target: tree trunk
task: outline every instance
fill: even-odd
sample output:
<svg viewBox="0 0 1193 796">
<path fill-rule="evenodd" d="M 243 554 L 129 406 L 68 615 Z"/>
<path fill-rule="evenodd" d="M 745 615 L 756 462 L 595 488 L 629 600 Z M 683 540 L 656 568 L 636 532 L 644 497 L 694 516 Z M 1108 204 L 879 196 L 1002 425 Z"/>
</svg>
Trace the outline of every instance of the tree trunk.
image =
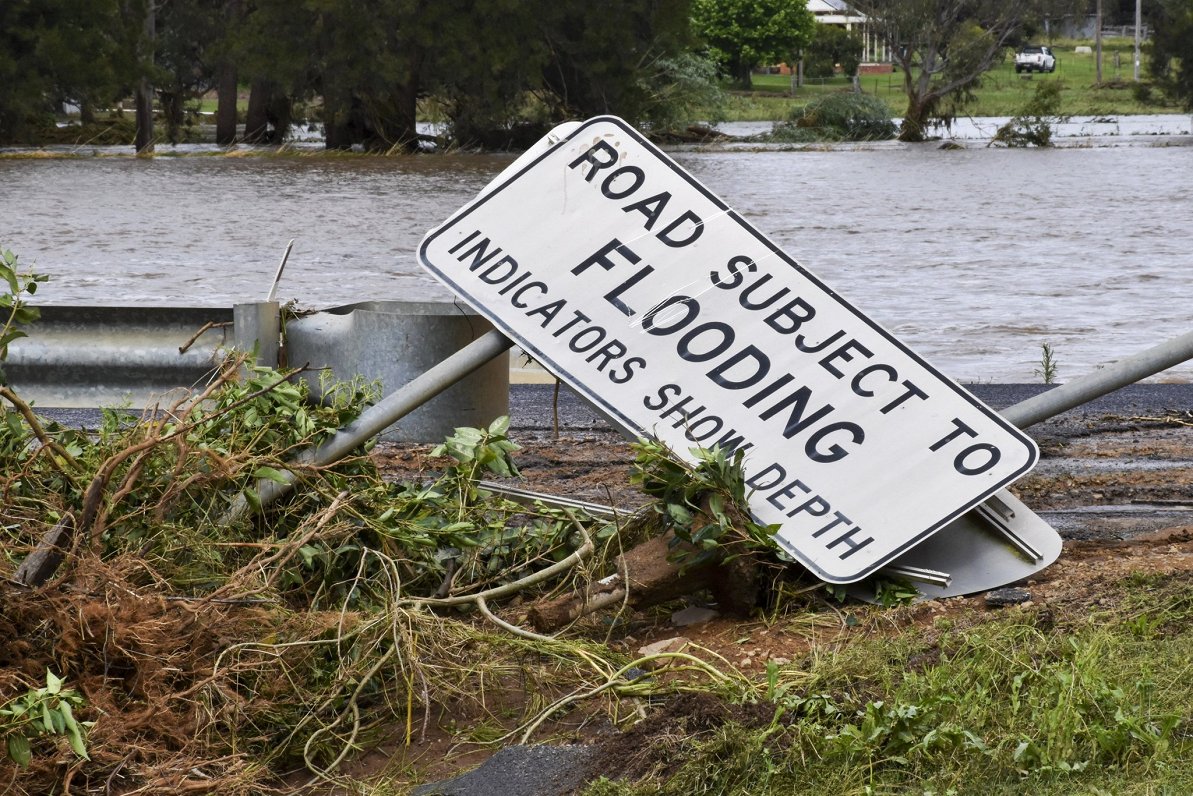
<svg viewBox="0 0 1193 796">
<path fill-rule="evenodd" d="M 163 116 L 166 126 L 166 137 L 171 144 L 178 144 L 181 139 L 181 130 L 184 120 L 183 96 L 181 92 L 163 90 L 160 94 L 160 102 Z"/>
<path fill-rule="evenodd" d="M 154 150 L 154 130 L 152 106 L 152 100 L 153 90 L 147 78 L 142 78 L 138 83 L 134 98 L 135 106 L 136 128 L 134 143 L 137 154 L 152 154 Z"/>
<path fill-rule="evenodd" d="M 238 92 L 237 73 L 235 66 L 229 63 L 225 63 L 220 68 L 218 83 L 218 101 L 216 119 L 216 143 L 223 146 L 227 146 L 235 143 L 237 130 L 237 96 Z"/>
<path fill-rule="evenodd" d="M 243 139 L 246 143 L 263 143 L 268 138 L 268 104 L 271 91 L 270 85 L 267 81 L 260 79 L 254 79 L 251 85 L 246 117 L 245 129 Z"/>
<path fill-rule="evenodd" d="M 325 148 L 329 150 L 349 150 L 356 144 L 364 141 L 368 132 L 365 115 L 359 98 L 338 92 L 329 93 L 323 95 L 323 112 Z"/>
<path fill-rule="evenodd" d="M 137 84 L 134 97 L 136 109 L 136 129 L 134 142 L 136 154 L 152 154 L 154 150 L 153 116 L 152 109 L 153 89 L 147 76 L 142 76 Z M 146 16 L 144 20 L 142 46 L 147 54 L 148 67 L 143 66 L 142 70 L 152 66 L 154 59 L 156 32 L 155 7 L 152 1 L 146 3 Z"/>
<path fill-rule="evenodd" d="M 919 97 L 909 98 L 909 103 L 900 128 L 898 139 L 905 142 L 921 142 L 925 140 L 925 131 L 930 120 L 931 109 L 931 103 L 924 101 Z"/>
<path fill-rule="evenodd" d="M 266 115 L 269 126 L 267 141 L 272 144 L 279 145 L 283 143 L 292 121 L 292 98 L 277 90 L 275 86 L 269 96 L 269 100 L 266 107 Z"/>
<path fill-rule="evenodd" d="M 355 127 L 352 123 L 352 113 L 348 107 L 338 107 L 328 101 L 329 97 L 325 97 L 323 112 L 325 149 L 332 150 L 350 150 L 356 141 Z"/>
<path fill-rule="evenodd" d="M 363 143 L 366 149 L 372 151 L 385 151 L 398 146 L 408 152 L 417 152 L 419 145 L 419 137 L 417 127 L 417 95 L 416 82 L 413 78 L 406 82 L 395 86 L 386 99 L 384 114 L 384 118 L 369 118 L 361 111 L 364 134 Z"/>
<path fill-rule="evenodd" d="M 734 81 L 738 88 L 748 91 L 752 89 L 752 69 L 750 64 L 743 63 L 739 63 L 732 66 L 732 72 Z"/>
</svg>

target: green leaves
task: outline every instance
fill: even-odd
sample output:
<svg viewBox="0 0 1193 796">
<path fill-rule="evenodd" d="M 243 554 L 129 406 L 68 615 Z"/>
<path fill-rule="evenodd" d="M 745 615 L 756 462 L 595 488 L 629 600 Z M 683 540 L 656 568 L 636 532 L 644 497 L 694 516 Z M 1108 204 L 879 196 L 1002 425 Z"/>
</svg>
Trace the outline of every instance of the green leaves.
<svg viewBox="0 0 1193 796">
<path fill-rule="evenodd" d="M 675 555 L 686 566 L 699 565 L 717 557 L 733 556 L 743 549 L 775 550 L 772 540 L 773 528 L 755 523 L 748 513 L 745 479 L 742 467 L 745 452 L 739 450 L 728 454 L 717 445 L 710 449 L 694 448 L 690 451 L 697 463 L 693 466 L 680 462 L 666 446 L 656 441 L 641 439 L 636 443 L 633 479 L 645 492 L 658 500 L 656 511 L 663 516 L 664 526 L 673 532 L 677 540 L 691 544 L 697 551 L 692 553 L 677 548 Z"/>
<path fill-rule="evenodd" d="M 724 71 L 743 88 L 750 88 L 750 70 L 756 66 L 784 61 L 792 63 L 796 53 L 810 42 L 817 23 L 803 0 L 693 0 L 692 9 L 694 30 L 708 46 L 710 56 L 721 64 Z"/>
<path fill-rule="evenodd" d="M 520 474 L 510 455 L 520 447 L 507 438 L 510 421 L 508 415 L 495 419 L 485 430 L 467 427 L 456 428 L 455 433 L 432 451 L 432 455 L 439 456 L 447 455 L 453 458 L 468 472 L 470 477 L 486 470 L 505 477 L 515 477 Z"/>
<path fill-rule="evenodd" d="M 32 762 L 33 748 L 31 741 L 44 736 L 63 736 L 77 757 L 90 760 L 85 743 L 85 731 L 93 722 L 81 722 L 76 719 L 73 709 L 84 706 L 84 700 L 75 690 L 64 688 L 64 681 L 47 669 L 45 687 L 31 690 L 0 707 L 0 735 L 5 736 L 5 746 L 8 757 L 19 766 L 26 767 Z"/>
<path fill-rule="evenodd" d="M 7 750 L 9 758 L 18 765 L 22 767 L 27 767 L 30 763 L 32 759 L 32 755 L 31 746 L 27 737 L 23 735 L 10 734 L 7 739 Z"/>
<path fill-rule="evenodd" d="M 253 472 L 253 477 L 258 480 L 263 479 L 275 482 L 284 485 L 289 483 L 289 479 L 283 471 L 273 467 L 267 466 L 263 466 L 256 468 Z"/>
<path fill-rule="evenodd" d="M 39 283 L 46 281 L 47 277 L 37 274 L 20 272 L 18 264 L 18 256 L 8 250 L 0 250 L 0 277 L 8 288 L 7 292 L 0 294 L 0 317 L 4 324 L 0 328 L 0 361 L 6 359 L 9 345 L 12 341 L 27 336 L 21 327 L 36 321 L 41 315 L 36 308 L 30 307 L 21 299 L 22 294 L 34 295 Z M 0 371 L 0 383 L 6 382 Z"/>
</svg>

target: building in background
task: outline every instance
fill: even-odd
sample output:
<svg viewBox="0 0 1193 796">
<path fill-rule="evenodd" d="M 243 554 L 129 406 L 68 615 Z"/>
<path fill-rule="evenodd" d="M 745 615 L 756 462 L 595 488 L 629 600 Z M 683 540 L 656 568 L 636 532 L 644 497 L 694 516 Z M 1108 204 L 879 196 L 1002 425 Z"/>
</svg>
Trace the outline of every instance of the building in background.
<svg viewBox="0 0 1193 796">
<path fill-rule="evenodd" d="M 863 43 L 862 62 L 862 72 L 868 71 L 867 66 L 878 64 L 890 64 L 889 46 L 877 33 L 871 30 L 864 15 L 854 9 L 844 0 L 808 0 L 807 7 L 818 23 L 841 26 L 860 37 Z"/>
</svg>

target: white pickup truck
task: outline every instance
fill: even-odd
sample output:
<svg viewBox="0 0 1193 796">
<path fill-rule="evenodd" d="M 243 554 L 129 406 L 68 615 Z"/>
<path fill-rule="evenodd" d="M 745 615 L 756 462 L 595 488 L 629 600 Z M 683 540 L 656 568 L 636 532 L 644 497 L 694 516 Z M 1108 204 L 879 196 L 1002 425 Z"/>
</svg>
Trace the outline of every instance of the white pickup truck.
<svg viewBox="0 0 1193 796">
<path fill-rule="evenodd" d="M 1042 72 L 1054 72 L 1056 67 L 1056 60 L 1049 47 L 1045 46 L 1028 45 L 1019 50 L 1015 57 L 1015 69 L 1016 73 L 1037 71 Z"/>
</svg>

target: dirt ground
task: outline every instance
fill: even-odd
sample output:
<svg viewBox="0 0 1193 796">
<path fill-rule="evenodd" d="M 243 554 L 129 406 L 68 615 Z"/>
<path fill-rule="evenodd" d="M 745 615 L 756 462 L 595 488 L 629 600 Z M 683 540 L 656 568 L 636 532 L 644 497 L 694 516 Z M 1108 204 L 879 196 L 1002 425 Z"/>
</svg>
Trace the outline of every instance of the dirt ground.
<svg viewBox="0 0 1193 796">
<path fill-rule="evenodd" d="M 1030 430 L 1042 450 L 1039 466 L 1010 490 L 1057 529 L 1065 543 L 1059 560 L 1019 586 L 1032 604 L 1080 611 L 1098 604 L 1101 584 L 1114 582 L 1135 571 L 1155 573 L 1193 572 L 1193 417 L 1171 414 L 1161 417 L 1079 416 L 1045 423 Z M 600 503 L 631 511 L 647 501 L 631 482 L 632 446 L 611 431 L 590 430 L 560 437 L 541 431 L 514 437 L 523 448 L 515 458 L 522 470 L 520 488 Z M 648 645 L 672 639 L 713 652 L 743 673 L 762 676 L 769 660 L 781 664 L 798 659 L 810 650 L 807 628 L 788 628 L 784 622 L 758 617 L 747 619 L 716 615 L 695 625 L 677 626 L 672 612 L 683 607 L 682 602 L 662 611 L 636 617 L 627 634 L 610 643 L 631 655 Z M 376 454 L 390 476 L 405 479 L 434 464 L 426 458 L 431 446 L 381 445 Z M 972 608 L 998 610 L 981 594 L 924 602 L 900 610 L 897 621 L 930 623 L 938 614 Z M 425 781 L 477 764 L 484 753 L 448 760 L 424 770 Z M 817 628 L 815 644 L 831 644 L 835 635 L 848 632 L 845 613 Z M 703 608 L 708 597 L 696 595 L 689 602 Z M 505 617 L 513 622 L 524 618 L 510 611 Z"/>
</svg>

